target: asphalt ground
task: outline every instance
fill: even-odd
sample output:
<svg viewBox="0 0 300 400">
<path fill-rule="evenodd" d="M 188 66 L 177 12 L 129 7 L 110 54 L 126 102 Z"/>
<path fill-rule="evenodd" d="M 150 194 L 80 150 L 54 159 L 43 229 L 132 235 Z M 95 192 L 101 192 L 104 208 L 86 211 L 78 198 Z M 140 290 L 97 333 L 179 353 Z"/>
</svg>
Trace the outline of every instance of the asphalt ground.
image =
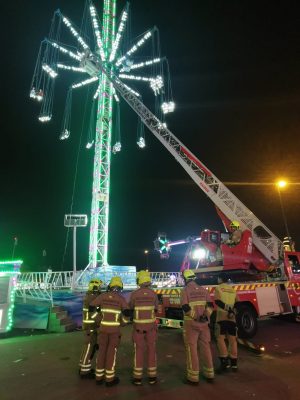
<svg viewBox="0 0 300 400">
<path fill-rule="evenodd" d="M 55 400 L 83 400 L 116 399 L 120 400 L 151 399 L 163 399 L 182 400 L 186 398 L 197 399 L 220 399 L 296 400 L 300 399 L 300 325 L 277 319 L 270 319 L 259 323 L 259 331 L 253 342 L 266 345 L 266 352 L 260 357 L 243 347 L 239 347 L 239 369 L 237 373 L 229 372 L 224 375 L 216 375 L 215 384 L 209 384 L 202 379 L 198 387 L 184 385 L 183 381 L 185 368 L 185 354 L 180 330 L 160 329 L 158 336 L 158 361 L 159 379 L 157 385 L 151 386 L 145 381 L 142 387 L 136 387 L 131 384 L 132 361 L 133 351 L 131 336 L 132 326 L 123 327 L 122 340 L 117 359 L 117 373 L 121 381 L 117 387 L 97 386 L 94 380 L 81 380 L 78 376 L 78 361 L 82 344 L 82 331 L 58 334 L 39 334 L 35 331 L 13 331 L 8 338 L 0 338 L 0 400 L 27 400 L 32 399 Z M 218 365 L 215 344 L 211 343 L 216 366 Z"/>
</svg>

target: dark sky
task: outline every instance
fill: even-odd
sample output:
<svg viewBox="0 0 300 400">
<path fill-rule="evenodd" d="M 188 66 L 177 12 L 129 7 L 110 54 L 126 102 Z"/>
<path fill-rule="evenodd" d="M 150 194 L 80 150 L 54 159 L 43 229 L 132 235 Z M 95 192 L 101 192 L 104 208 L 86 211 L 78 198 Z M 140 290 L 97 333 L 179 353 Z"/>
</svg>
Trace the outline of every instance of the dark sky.
<svg viewBox="0 0 300 400">
<path fill-rule="evenodd" d="M 132 38 L 155 25 L 159 28 L 162 52 L 169 59 L 176 112 L 167 119 L 170 130 L 223 182 L 271 182 L 280 177 L 287 177 L 292 183 L 300 182 L 299 120 L 300 90 L 299 70 L 300 64 L 299 13 L 296 1 L 225 1 L 133 0 L 131 4 Z M 72 124 L 72 136 L 68 142 L 58 141 L 66 90 L 71 81 L 69 74 L 62 74 L 57 82 L 53 120 L 47 125 L 38 123 L 38 105 L 29 99 L 29 90 L 40 42 L 48 33 L 53 12 L 58 8 L 79 26 L 85 0 L 13 0 L 2 5 L 1 107 L 0 208 L 0 259 L 11 258 L 14 236 L 19 237 L 15 255 L 24 260 L 24 270 L 43 270 L 47 265 L 57 270 L 72 270 L 72 234 L 69 238 L 65 260 L 62 264 L 67 232 L 63 225 L 63 217 L 70 209 L 79 139 L 82 128 L 85 99 L 85 91 L 74 100 L 77 107 Z M 184 249 L 178 249 L 168 261 L 163 261 L 152 251 L 154 239 L 158 231 L 165 231 L 172 240 L 199 234 L 203 228 L 221 229 L 222 227 L 211 202 L 149 131 L 146 132 L 147 148 L 141 152 L 135 145 L 137 118 L 127 105 L 121 104 L 122 153 L 112 157 L 109 264 L 145 266 L 144 248 L 151 250 L 149 257 L 150 269 L 178 271 Z M 280 238 L 286 235 L 277 192 L 274 187 L 265 185 L 253 186 L 229 186 L 240 200 Z M 84 147 L 80 151 L 73 212 L 90 214 L 93 157 L 93 152 L 87 152 Z M 300 186 L 292 185 L 282 195 L 284 207 L 291 234 L 300 246 Z M 85 268 L 88 258 L 89 229 L 78 230 L 78 268 Z M 95 5 L 102 8 L 102 1 L 95 1 Z M 83 127 L 83 145 L 87 136 Z M 119 1 L 119 10 L 123 8 L 124 1 Z M 47 253 L 47 257 L 42 257 L 43 248 Z"/>
</svg>

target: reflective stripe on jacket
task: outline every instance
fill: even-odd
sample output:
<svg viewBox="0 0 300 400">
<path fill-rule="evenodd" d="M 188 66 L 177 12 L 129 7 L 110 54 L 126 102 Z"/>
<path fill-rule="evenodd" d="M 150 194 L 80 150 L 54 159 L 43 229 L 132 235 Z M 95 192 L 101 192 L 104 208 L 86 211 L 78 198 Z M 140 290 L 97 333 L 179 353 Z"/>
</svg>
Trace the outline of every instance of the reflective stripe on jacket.
<svg viewBox="0 0 300 400">
<path fill-rule="evenodd" d="M 209 293 L 206 288 L 199 285 L 194 281 L 190 281 L 182 291 L 181 294 L 181 306 L 187 304 L 190 306 L 191 310 L 184 315 L 184 320 L 192 320 L 199 321 L 201 317 L 205 316 L 209 317 L 209 312 L 207 312 L 207 303 L 210 303 L 211 301 Z"/>
<path fill-rule="evenodd" d="M 82 326 L 83 330 L 87 330 L 91 331 L 97 328 L 98 325 L 100 321 L 100 315 L 96 312 L 95 311 L 91 312 L 89 310 L 90 303 L 94 300 L 99 296 L 99 293 L 89 292 L 87 292 L 87 293 L 83 300 L 83 311 L 82 309 L 83 317 Z"/>
<path fill-rule="evenodd" d="M 122 295 L 118 292 L 105 292 L 96 298 L 91 304 L 93 306 L 100 307 L 101 316 L 102 318 L 100 324 L 100 330 L 105 327 L 109 327 L 113 328 L 112 330 L 118 329 L 122 321 L 122 311 L 128 308 L 127 304 L 125 300 Z"/>
<path fill-rule="evenodd" d="M 146 286 L 142 286 L 138 289 L 131 293 L 129 304 L 130 308 L 134 311 L 133 321 L 137 329 L 146 330 L 154 325 L 156 320 L 156 316 L 155 313 L 158 307 L 158 298 L 156 294 L 153 290 Z"/>
<path fill-rule="evenodd" d="M 237 300 L 237 294 L 234 288 L 230 285 L 226 283 L 222 283 L 215 287 L 215 300 L 221 300 L 229 309 L 229 307 L 233 309 L 234 305 Z M 217 306 L 217 316 L 216 321 L 225 320 L 231 320 L 234 318 L 229 318 L 228 315 L 228 310 L 225 310 Z"/>
</svg>

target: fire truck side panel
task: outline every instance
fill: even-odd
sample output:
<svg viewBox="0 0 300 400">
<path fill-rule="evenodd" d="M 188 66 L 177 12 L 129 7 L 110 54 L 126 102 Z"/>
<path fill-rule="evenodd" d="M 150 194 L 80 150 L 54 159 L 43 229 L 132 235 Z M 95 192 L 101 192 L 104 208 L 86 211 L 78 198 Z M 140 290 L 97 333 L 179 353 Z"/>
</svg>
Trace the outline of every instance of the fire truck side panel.
<svg viewBox="0 0 300 400">
<path fill-rule="evenodd" d="M 281 305 L 278 296 L 278 290 L 277 286 L 273 285 L 269 287 L 257 287 L 256 289 L 256 293 L 259 312 L 259 316 L 265 316 L 277 314 L 280 314 L 282 311 Z"/>
<path fill-rule="evenodd" d="M 300 309 L 300 283 L 288 282 L 287 285 L 289 298 L 292 306 L 295 308 L 299 307 Z"/>
<path fill-rule="evenodd" d="M 237 292 L 239 300 L 239 308 L 246 306 L 252 307 L 258 318 L 283 314 L 300 313 L 300 282 L 281 281 L 283 282 L 249 283 L 234 284 L 233 286 Z M 168 289 L 156 289 L 160 302 L 157 317 L 161 319 L 167 319 L 167 325 L 177 327 L 170 323 L 170 319 L 179 320 L 182 318 L 182 312 L 180 304 L 180 296 L 182 288 L 172 288 Z M 209 285 L 207 288 L 210 294 L 212 301 L 214 301 L 214 296 L 215 286 Z"/>
</svg>

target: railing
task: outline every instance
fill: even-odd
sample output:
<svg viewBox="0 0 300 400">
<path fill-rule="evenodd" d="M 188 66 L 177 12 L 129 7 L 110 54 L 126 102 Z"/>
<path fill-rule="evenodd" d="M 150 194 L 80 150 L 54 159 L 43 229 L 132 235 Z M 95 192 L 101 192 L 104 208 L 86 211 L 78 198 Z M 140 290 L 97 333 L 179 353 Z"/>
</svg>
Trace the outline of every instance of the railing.
<svg viewBox="0 0 300 400">
<path fill-rule="evenodd" d="M 52 286 L 51 284 L 47 286 L 49 287 L 42 287 L 44 288 L 36 287 L 28 287 L 28 285 L 18 285 L 16 290 L 15 292 L 15 296 L 23 299 L 23 302 L 26 303 L 28 299 L 33 300 L 37 300 L 39 301 L 50 302 L 52 307 L 54 303 L 53 300 Z"/>
<path fill-rule="evenodd" d="M 184 281 L 181 273 L 179 272 L 153 272 L 151 273 L 150 274 L 153 288 L 154 287 L 160 288 L 173 287 L 180 286 L 184 286 Z"/>
<path fill-rule="evenodd" d="M 34 300 L 50 302 L 53 307 L 53 290 L 66 289 L 70 289 L 72 285 L 73 279 L 73 271 L 55 272 L 40 272 L 22 273 L 18 275 L 17 280 L 16 291 L 15 293 L 16 297 L 22 298 L 25 304 L 28 300 Z"/>
<path fill-rule="evenodd" d="M 75 278 L 73 275 L 73 271 L 63 271 L 59 272 L 40 272 L 22 273 L 17 276 L 16 297 L 22 298 L 25 304 L 28 300 L 34 300 L 50 302 L 53 307 L 54 302 L 53 297 L 53 292 L 57 290 L 67 289 L 71 289 L 75 291 L 86 291 L 91 278 L 99 278 L 104 282 L 104 286 L 107 286 L 112 276 L 120 276 L 123 282 L 125 290 L 132 290 L 136 289 L 136 272 L 125 272 L 119 273 L 109 272 L 91 275 L 88 271 L 77 271 Z M 181 273 L 177 272 L 150 272 L 151 279 L 153 288 L 166 288 L 179 286 L 183 286 L 183 281 Z"/>
<path fill-rule="evenodd" d="M 91 276 L 90 274 L 80 271 L 77 272 L 74 281 L 73 271 L 62 271 L 60 272 L 40 272 L 22 273 L 18 275 L 17 284 L 17 291 L 20 293 L 24 293 L 24 291 L 46 291 L 65 289 L 86 290 L 90 279 L 93 278 L 99 278 L 104 281 L 105 286 L 107 286 L 112 276 L 120 276 L 124 284 L 124 289 L 135 289 L 136 273 L 132 272 L 114 273 L 103 273 Z M 183 284 L 181 273 L 177 272 L 150 272 L 152 286 L 160 288 L 167 287 L 182 286 Z M 76 279 L 80 276 L 80 282 L 76 282 Z"/>
<path fill-rule="evenodd" d="M 73 278 L 73 271 L 68 271 L 54 272 L 38 272 L 22 273 L 18 276 L 17 285 L 17 289 L 20 285 L 23 288 L 47 289 L 51 286 L 54 290 L 59 289 L 70 288 L 72 284 Z"/>
</svg>

